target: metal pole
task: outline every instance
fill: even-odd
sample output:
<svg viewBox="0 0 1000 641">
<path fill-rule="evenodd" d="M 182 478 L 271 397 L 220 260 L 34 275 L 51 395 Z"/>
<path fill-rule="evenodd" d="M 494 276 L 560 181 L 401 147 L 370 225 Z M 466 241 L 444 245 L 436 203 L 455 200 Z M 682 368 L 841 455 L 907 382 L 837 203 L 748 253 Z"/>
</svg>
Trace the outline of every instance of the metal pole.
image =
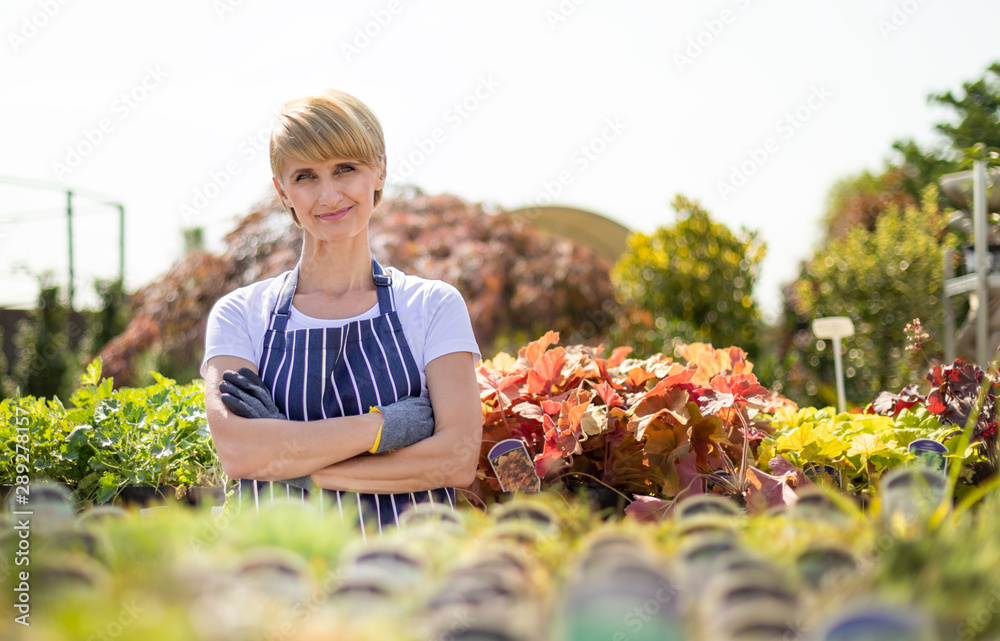
<svg viewBox="0 0 1000 641">
<path fill-rule="evenodd" d="M 73 312 L 74 294 L 74 271 L 73 248 L 72 202 L 73 191 L 67 190 L 67 214 L 68 236 L 69 281 L 68 287 L 69 305 L 69 311 Z"/>
<path fill-rule="evenodd" d="M 843 414 L 846 410 L 845 387 L 844 382 L 841 351 L 841 341 L 839 336 L 832 337 L 834 354 L 836 384 L 838 399 L 838 411 Z"/>
<path fill-rule="evenodd" d="M 125 212 L 123 204 L 118 204 L 119 214 L 120 240 L 119 247 L 119 277 L 124 291 L 125 265 Z"/>
<path fill-rule="evenodd" d="M 986 160 L 976 160 L 974 164 L 973 186 L 974 202 L 974 247 L 976 258 L 976 272 L 978 308 L 976 322 L 976 354 L 978 366 L 984 368 L 988 365 L 990 348 L 988 344 L 988 330 L 989 312 L 987 263 L 988 251 L 986 185 Z"/>
</svg>

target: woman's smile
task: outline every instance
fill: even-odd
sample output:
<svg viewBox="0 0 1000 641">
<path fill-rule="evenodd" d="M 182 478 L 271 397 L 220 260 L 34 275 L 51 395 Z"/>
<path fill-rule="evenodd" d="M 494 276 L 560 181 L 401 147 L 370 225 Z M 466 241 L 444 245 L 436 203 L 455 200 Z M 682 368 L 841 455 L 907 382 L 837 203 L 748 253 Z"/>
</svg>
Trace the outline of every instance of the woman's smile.
<svg viewBox="0 0 1000 641">
<path fill-rule="evenodd" d="M 317 217 L 325 221 L 335 221 L 340 219 L 344 217 L 350 210 L 352 206 L 348 206 L 338 210 L 321 214 L 320 213 Z"/>
</svg>

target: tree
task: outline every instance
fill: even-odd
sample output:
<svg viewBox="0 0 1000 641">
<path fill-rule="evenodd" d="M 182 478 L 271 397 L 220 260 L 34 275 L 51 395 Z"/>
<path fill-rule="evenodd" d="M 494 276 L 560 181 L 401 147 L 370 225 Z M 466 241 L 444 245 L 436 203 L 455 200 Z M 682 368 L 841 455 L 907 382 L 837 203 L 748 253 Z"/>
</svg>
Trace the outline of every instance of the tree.
<svg viewBox="0 0 1000 641">
<path fill-rule="evenodd" d="M 881 174 L 875 175 L 868 171 L 843 179 L 834 185 L 828 196 L 828 206 L 823 218 L 824 235 L 826 243 L 841 239 L 857 226 L 861 226 L 870 231 L 874 229 L 877 219 L 890 208 L 904 208 L 918 205 L 918 199 L 909 194 L 906 171 L 900 167 L 889 166 Z"/>
<path fill-rule="evenodd" d="M 0 400 L 7 398 L 11 398 L 15 396 L 14 386 L 8 375 L 8 363 L 6 355 L 3 349 L 4 332 L 2 327 L 0 327 Z"/>
<path fill-rule="evenodd" d="M 933 127 L 942 136 L 936 145 L 925 149 L 911 139 L 897 141 L 892 147 L 899 155 L 878 173 L 865 171 L 838 182 L 831 190 L 823 223 L 825 235 L 813 257 L 804 263 L 800 277 L 785 288 L 785 321 L 777 357 L 787 383 L 783 391 L 801 402 L 834 404 L 831 355 L 818 353 L 808 325 L 814 317 L 834 314 L 834 307 L 855 320 L 859 335 L 851 339 L 853 354 L 861 356 L 846 367 L 855 376 L 848 380 L 849 395 L 855 402 L 865 403 L 893 378 L 891 367 L 903 367 L 894 378 L 902 380 L 910 369 L 901 353 L 903 327 L 915 317 L 921 317 L 926 328 L 940 328 L 941 246 L 954 240 L 944 241 L 942 210 L 952 205 L 937 189 L 939 179 L 945 174 L 961 170 L 970 146 L 980 142 L 996 148 L 1000 143 L 1000 61 L 989 66 L 981 79 L 964 83 L 959 91 L 930 94 L 928 102 L 952 108 L 955 117 Z M 878 271 L 875 251 L 898 251 L 913 255 L 903 259 L 911 266 L 894 274 Z M 905 239 L 894 239 L 884 230 L 900 225 L 899 220 L 915 210 L 934 220 L 917 223 L 912 215 L 904 226 Z M 939 355 L 939 343 L 933 341 L 924 347 L 932 359 Z M 838 266 L 846 266 L 847 273 L 841 273 Z M 853 277 L 856 284 L 846 284 Z"/>
<path fill-rule="evenodd" d="M 105 280 L 101 279 L 95 280 L 95 289 L 100 301 L 99 309 L 89 314 L 88 341 L 85 353 L 95 354 L 114 338 L 123 332 L 128 322 L 128 296 L 124 289 L 121 278 Z"/>
<path fill-rule="evenodd" d="M 761 315 L 751 296 L 766 249 L 755 233 L 742 229 L 738 234 L 716 221 L 695 201 L 678 194 L 672 204 L 678 216 L 675 225 L 658 227 L 651 235 L 637 233 L 630 237 L 628 251 L 619 260 L 612 273 L 623 306 L 630 311 L 620 330 L 619 342 L 633 346 L 638 351 L 672 351 L 666 347 L 671 343 L 707 342 L 717 347 L 736 345 L 753 355 L 756 350 Z"/>
<path fill-rule="evenodd" d="M 902 166 L 906 170 L 908 190 L 917 198 L 926 186 L 936 183 L 944 174 L 960 170 L 965 150 L 982 143 L 991 148 L 1000 148 L 1000 62 L 995 62 L 988 67 L 982 78 L 963 84 L 960 95 L 949 91 L 928 95 L 928 102 L 951 107 L 956 113 L 956 121 L 939 123 L 933 128 L 944 137 L 942 143 L 925 151 L 914 140 L 902 140 L 894 143 L 893 148 L 902 155 Z"/>
<path fill-rule="evenodd" d="M 383 264 L 427 278 L 444 280 L 458 288 L 467 303 L 475 333 L 485 358 L 501 350 L 510 350 L 550 330 L 559 331 L 565 343 L 604 343 L 614 315 L 614 289 L 610 278 L 611 262 L 586 245 L 544 232 L 526 220 L 448 195 L 426 195 L 418 191 L 384 199 L 371 221 L 372 252 Z M 132 318 L 126 328 L 100 351 L 106 375 L 113 376 L 117 385 L 136 385 L 147 361 L 156 370 L 181 382 L 197 376 L 204 347 L 205 322 L 214 302 L 233 289 L 278 274 L 296 265 L 301 245 L 301 233 L 273 195 L 248 212 L 225 238 L 225 250 L 221 255 L 193 249 L 168 272 L 131 295 Z"/>
<path fill-rule="evenodd" d="M 67 334 L 67 306 L 59 300 L 59 288 L 42 281 L 36 308 L 27 319 L 21 321 L 14 339 L 18 356 L 14 366 L 13 379 L 23 395 L 32 395 L 40 397 L 52 397 L 63 393 L 66 375 L 70 368 L 72 357 Z"/>
<path fill-rule="evenodd" d="M 906 350 L 905 326 L 918 317 L 926 327 L 939 327 L 941 322 L 940 297 L 943 285 L 941 240 L 944 230 L 945 218 L 937 203 L 937 190 L 932 186 L 925 191 L 921 207 L 891 207 L 877 219 L 873 231 L 857 224 L 842 238 L 832 242 L 808 262 L 794 288 L 794 311 L 803 323 L 825 316 L 847 316 L 853 320 L 856 334 L 845 342 L 846 391 L 849 400 L 862 406 L 869 402 L 882 390 L 896 390 L 920 378 L 927 365 Z M 812 375 L 799 392 L 833 405 L 836 397 L 821 388 L 821 381 L 833 381 L 833 354 L 813 340 L 800 362 Z M 941 348 L 932 338 L 925 345 L 925 350 L 932 353 Z"/>
</svg>

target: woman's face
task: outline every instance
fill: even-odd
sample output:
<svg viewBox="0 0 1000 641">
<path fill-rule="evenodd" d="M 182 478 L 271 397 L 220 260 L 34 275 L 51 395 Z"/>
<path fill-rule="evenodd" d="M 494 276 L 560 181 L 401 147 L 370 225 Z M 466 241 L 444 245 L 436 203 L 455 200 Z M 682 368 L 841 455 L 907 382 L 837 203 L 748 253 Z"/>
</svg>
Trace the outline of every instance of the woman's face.
<svg viewBox="0 0 1000 641">
<path fill-rule="evenodd" d="M 384 172 L 377 173 L 360 161 L 336 158 L 317 162 L 289 159 L 285 162 L 280 180 L 275 179 L 275 185 L 286 208 L 292 208 L 299 223 L 307 233 L 322 241 L 333 242 L 344 241 L 366 231 L 374 206 L 374 192 L 382 188 L 384 181 Z"/>
</svg>

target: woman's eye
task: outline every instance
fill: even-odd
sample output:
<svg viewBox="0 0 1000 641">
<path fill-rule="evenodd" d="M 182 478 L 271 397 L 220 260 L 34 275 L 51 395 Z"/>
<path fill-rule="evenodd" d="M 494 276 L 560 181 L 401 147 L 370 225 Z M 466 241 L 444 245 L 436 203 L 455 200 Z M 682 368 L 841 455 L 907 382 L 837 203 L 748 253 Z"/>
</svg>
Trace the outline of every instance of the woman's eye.
<svg viewBox="0 0 1000 641">
<path fill-rule="evenodd" d="M 298 182 L 312 177 L 312 174 L 303 173 L 296 176 L 295 181 Z"/>
</svg>

